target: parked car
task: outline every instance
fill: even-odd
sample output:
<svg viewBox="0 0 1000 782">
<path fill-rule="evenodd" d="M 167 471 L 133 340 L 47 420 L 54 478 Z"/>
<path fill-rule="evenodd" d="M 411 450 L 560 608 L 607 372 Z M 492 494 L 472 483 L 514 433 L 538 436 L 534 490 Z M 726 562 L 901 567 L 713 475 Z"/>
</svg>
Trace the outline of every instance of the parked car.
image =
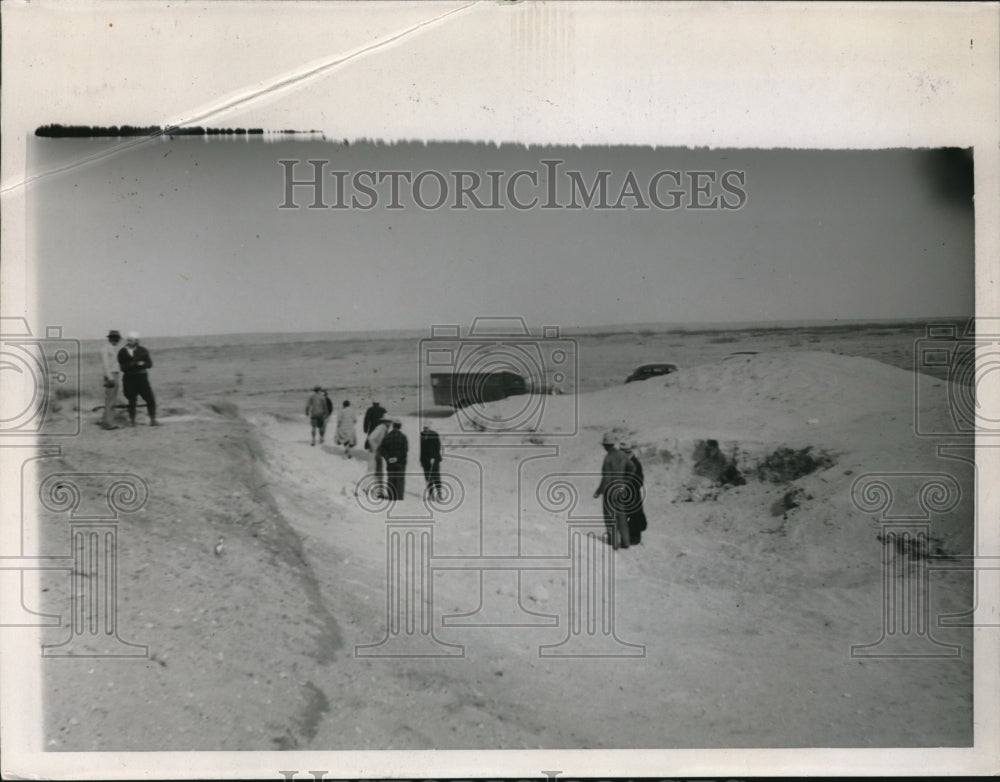
<svg viewBox="0 0 1000 782">
<path fill-rule="evenodd" d="M 431 382 L 434 404 L 458 408 L 500 400 L 512 396 L 530 393 L 528 381 L 522 376 L 510 371 L 491 371 L 493 372 L 431 373 Z"/>
<path fill-rule="evenodd" d="M 678 365 L 671 363 L 653 363 L 642 365 L 633 371 L 625 380 L 626 383 L 645 380 L 654 377 L 669 374 L 679 370 Z"/>
</svg>

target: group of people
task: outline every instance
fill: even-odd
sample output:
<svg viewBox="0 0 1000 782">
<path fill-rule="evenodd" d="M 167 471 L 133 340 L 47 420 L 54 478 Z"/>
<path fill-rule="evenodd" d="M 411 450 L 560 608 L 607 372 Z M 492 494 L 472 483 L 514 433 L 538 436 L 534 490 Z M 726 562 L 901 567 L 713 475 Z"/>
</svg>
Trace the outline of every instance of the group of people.
<svg viewBox="0 0 1000 782">
<path fill-rule="evenodd" d="M 307 401 L 305 411 L 306 416 L 310 419 L 311 427 L 311 446 L 316 446 L 317 434 L 320 445 L 324 442 L 328 419 L 332 416 L 334 407 L 333 403 L 326 390 L 319 386 L 315 386 L 312 394 Z M 336 418 L 335 443 L 344 447 L 344 453 L 347 458 L 352 458 L 352 449 L 357 445 L 356 430 L 356 413 L 349 400 L 344 400 Z"/>
<path fill-rule="evenodd" d="M 362 424 L 366 435 L 365 447 L 369 452 L 370 472 L 374 474 L 376 487 L 382 486 L 383 469 L 385 477 L 383 498 L 393 501 L 403 498 L 409 445 L 408 439 L 402 431 L 402 420 L 388 416 L 386 411 L 376 400 L 367 410 Z M 442 486 L 440 468 L 442 453 L 440 436 L 426 423 L 422 428 L 419 441 L 419 459 L 425 479 L 425 496 L 429 499 L 442 499 Z"/>
<path fill-rule="evenodd" d="M 409 441 L 402 429 L 402 420 L 388 416 L 386 409 L 376 401 L 366 411 L 361 425 L 365 436 L 364 449 L 368 451 L 369 472 L 375 476 L 375 488 L 381 498 L 396 501 L 404 496 L 409 447 Z M 421 430 L 419 457 L 425 478 L 427 497 L 433 499 L 442 497 L 440 466 L 442 457 L 440 436 L 428 424 Z M 317 385 L 306 404 L 305 412 L 311 423 L 311 445 L 315 445 L 317 434 L 320 444 L 324 442 L 327 419 L 332 415 L 333 405 L 324 389 Z M 349 401 L 345 400 L 337 416 L 336 443 L 344 446 L 346 457 L 351 458 L 351 448 L 356 446 L 356 417 Z"/>
<path fill-rule="evenodd" d="M 644 484 L 644 471 L 633 443 L 619 440 L 610 432 L 603 435 L 602 444 L 606 452 L 602 466 L 602 479 L 593 497 L 602 497 L 602 507 L 609 541 L 614 549 L 624 549 L 641 542 L 641 536 L 647 525 L 643 504 Z"/>
<path fill-rule="evenodd" d="M 125 393 L 130 426 L 135 427 L 138 397 L 142 398 L 146 405 L 150 426 L 157 426 L 155 397 L 149 382 L 148 371 L 153 365 L 149 351 L 139 343 L 140 335 L 136 332 L 129 332 L 126 337 L 125 346 L 119 347 L 121 336 L 119 330 L 110 330 L 107 336 L 107 342 L 101 350 L 104 392 L 104 408 L 101 423 L 102 429 L 111 430 L 119 428 L 115 421 L 115 410 L 120 389 Z"/>
<path fill-rule="evenodd" d="M 601 498 L 608 542 L 614 549 L 624 549 L 640 543 L 647 524 L 644 508 L 644 470 L 635 444 L 608 431 L 602 439 L 605 455 L 602 466 L 602 477 L 593 498 Z M 388 415 L 386 409 L 374 401 L 364 414 L 362 425 L 365 436 L 364 448 L 369 454 L 369 473 L 373 475 L 375 492 L 381 498 L 396 502 L 404 496 L 409 444 L 400 419 Z M 425 480 L 425 496 L 431 499 L 443 499 L 440 466 L 443 456 L 440 435 L 426 423 L 420 432 L 419 457 Z M 330 416 L 332 405 L 322 388 L 317 386 L 306 407 L 306 414 L 311 417 L 314 443 L 317 430 L 322 443 L 326 419 Z M 337 443 L 348 443 L 346 454 L 355 443 L 354 436 L 355 420 L 349 401 L 345 401 L 337 422 Z"/>
<path fill-rule="evenodd" d="M 633 443 L 619 439 L 609 431 L 602 439 L 605 455 L 602 466 L 602 479 L 593 496 L 602 498 L 602 506 L 609 542 L 616 549 L 638 544 L 647 525 L 643 506 L 644 472 Z M 157 426 L 155 397 L 149 382 L 148 371 L 153 365 L 149 351 L 140 344 L 140 336 L 136 331 L 127 334 L 124 346 L 120 347 L 121 333 L 111 329 L 101 353 L 104 381 L 104 411 L 100 426 L 106 430 L 119 429 L 114 419 L 119 389 L 125 394 L 130 426 L 135 426 L 138 398 L 145 402 L 151 426 Z M 391 417 L 377 401 L 365 411 L 362 425 L 365 436 L 364 448 L 369 452 L 369 469 L 385 499 L 394 501 L 403 498 L 409 444 L 400 419 Z M 442 452 L 440 436 L 428 425 L 423 425 L 420 435 L 419 457 L 425 480 L 427 498 L 442 499 L 441 469 Z M 311 423 L 311 445 L 324 442 L 328 419 L 332 416 L 334 407 L 328 393 L 320 386 L 315 386 L 304 410 Z M 344 447 L 344 455 L 349 459 L 356 444 L 356 413 L 349 400 L 344 400 L 336 418 L 335 443 Z"/>
</svg>

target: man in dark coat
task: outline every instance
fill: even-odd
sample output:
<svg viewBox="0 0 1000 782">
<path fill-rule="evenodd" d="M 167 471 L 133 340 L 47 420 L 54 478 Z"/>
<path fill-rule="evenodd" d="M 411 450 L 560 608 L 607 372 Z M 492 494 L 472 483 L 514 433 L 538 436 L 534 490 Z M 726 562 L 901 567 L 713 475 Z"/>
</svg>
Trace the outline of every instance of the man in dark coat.
<svg viewBox="0 0 1000 782">
<path fill-rule="evenodd" d="M 369 434 L 381 421 L 386 414 L 386 410 L 375 400 L 370 407 L 366 410 L 363 420 L 363 431 L 365 435 Z"/>
<path fill-rule="evenodd" d="M 377 401 L 373 401 L 372 405 L 366 410 L 363 420 L 363 432 L 365 436 L 365 441 L 364 445 L 365 449 L 369 449 L 368 435 L 375 429 L 386 415 L 386 410 Z"/>
<path fill-rule="evenodd" d="M 381 443 L 380 452 L 385 461 L 386 469 L 387 499 L 394 501 L 403 498 L 405 486 L 405 473 L 407 461 L 408 445 L 408 440 L 401 430 L 402 423 L 396 419 L 392 419 L 391 429 L 385 436 Z"/>
<path fill-rule="evenodd" d="M 441 442 L 438 433 L 428 425 L 424 425 L 420 434 L 420 461 L 425 478 L 427 495 L 428 499 L 441 499 L 441 482 L 440 473 L 441 451 Z"/>
<path fill-rule="evenodd" d="M 149 351 L 139 343 L 139 335 L 136 331 L 127 334 L 126 344 L 118 353 L 118 362 L 122 373 L 123 391 L 128 403 L 128 413 L 131 426 L 135 426 L 137 399 L 140 395 L 146 404 L 151 426 L 158 426 L 156 419 L 156 402 L 148 380 L 147 370 L 153 366 Z"/>
<path fill-rule="evenodd" d="M 606 451 L 602 466 L 602 479 L 594 494 L 595 498 L 602 497 L 602 506 L 610 543 L 614 549 L 630 547 L 630 539 L 627 515 L 628 497 L 633 469 L 631 460 L 615 446 L 617 441 L 612 433 L 606 433 L 601 443 Z"/>
<path fill-rule="evenodd" d="M 636 454 L 637 448 L 634 443 L 622 442 L 619 447 L 631 461 L 632 469 L 630 476 L 631 487 L 628 496 L 628 505 L 626 511 L 631 545 L 639 544 L 641 540 L 641 535 L 647 526 L 647 521 L 644 511 L 643 503 L 644 497 L 644 471 L 641 463 Z"/>
</svg>

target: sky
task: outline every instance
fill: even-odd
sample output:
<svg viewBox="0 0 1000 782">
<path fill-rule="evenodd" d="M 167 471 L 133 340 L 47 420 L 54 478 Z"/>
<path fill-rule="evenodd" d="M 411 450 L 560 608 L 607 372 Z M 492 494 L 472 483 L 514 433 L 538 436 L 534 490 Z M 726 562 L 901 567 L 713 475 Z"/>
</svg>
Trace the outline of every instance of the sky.
<svg viewBox="0 0 1000 782">
<path fill-rule="evenodd" d="M 541 147 L 408 143 L 393 144 L 184 137 L 126 144 L 106 139 L 30 139 L 31 170 L 57 172 L 40 178 L 29 190 L 28 259 L 37 276 L 37 322 L 62 325 L 67 335 L 95 339 L 113 328 L 163 336 L 231 333 L 426 329 L 435 324 L 469 324 L 476 316 L 521 316 L 531 325 L 580 326 L 658 322 L 674 324 L 943 317 L 973 314 L 974 267 L 972 203 L 941 169 L 941 155 L 926 151 L 719 150 L 639 147 Z M 440 209 L 420 208 L 401 179 L 398 209 L 390 209 L 390 181 L 375 186 L 377 203 L 371 210 L 350 206 L 351 195 L 368 204 L 372 200 L 351 184 L 358 171 L 442 172 L 449 198 Z M 297 187 L 286 209 L 286 169 L 279 160 L 300 161 L 291 171 L 299 180 L 312 177 L 308 160 L 325 160 L 323 200 L 327 208 L 337 200 L 333 171 L 344 171 L 347 208 L 310 209 L 312 189 Z M 609 206 L 632 175 L 640 196 L 621 198 L 622 209 L 587 207 L 567 171 L 590 188 L 604 169 Z M 475 192 L 483 204 L 495 199 L 503 209 L 453 209 L 456 171 L 476 172 L 483 182 Z M 540 185 L 522 175 L 513 194 L 524 203 L 538 196 L 535 208 L 515 209 L 505 192 L 512 174 L 533 171 Z M 438 198 L 438 179 L 428 173 L 418 195 L 428 208 Z M 545 209 L 548 182 L 555 182 L 555 204 L 578 203 L 582 208 Z M 681 204 L 677 209 L 658 208 L 649 197 L 650 182 L 663 170 L 655 191 L 662 205 Z M 500 197 L 492 200 L 489 171 L 501 185 Z M 693 193 L 695 178 L 707 191 Z"/>
</svg>

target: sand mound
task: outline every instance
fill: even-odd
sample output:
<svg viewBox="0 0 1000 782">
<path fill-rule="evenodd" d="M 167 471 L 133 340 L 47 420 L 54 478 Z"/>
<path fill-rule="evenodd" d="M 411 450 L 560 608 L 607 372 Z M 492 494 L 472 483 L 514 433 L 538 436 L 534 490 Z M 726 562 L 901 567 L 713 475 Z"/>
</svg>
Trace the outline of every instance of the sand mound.
<svg viewBox="0 0 1000 782">
<path fill-rule="evenodd" d="M 836 397 L 843 402 L 852 401 L 869 407 L 874 390 L 889 403 L 900 393 L 912 394 L 913 373 L 870 359 L 813 351 L 790 351 L 777 353 L 730 357 L 714 363 L 694 367 L 668 376 L 664 385 L 680 391 L 706 393 L 723 393 L 729 396 L 759 395 L 776 402 L 793 403 L 815 396 L 818 388 L 827 397 Z"/>
<path fill-rule="evenodd" d="M 785 351 L 773 353 L 729 358 L 684 369 L 667 377 L 580 395 L 580 420 L 584 427 L 629 429 L 637 433 L 640 442 L 661 441 L 670 437 L 728 440 L 764 443 L 839 447 L 850 434 L 888 425 L 903 427 L 908 420 L 907 412 L 912 409 L 914 388 L 913 373 L 867 359 L 812 351 Z"/>
<path fill-rule="evenodd" d="M 667 377 L 571 396 L 518 396 L 464 410 L 434 423 L 441 434 L 471 435 L 468 444 L 485 434 L 519 432 L 527 442 L 555 443 L 566 433 L 615 431 L 644 445 L 680 439 L 685 449 L 696 440 L 711 439 L 773 447 L 785 445 L 839 448 L 846 441 L 853 443 L 870 439 L 864 433 L 876 427 L 908 427 L 907 411 L 912 408 L 914 389 L 913 373 L 869 359 L 815 351 L 784 351 L 750 356 L 736 356 L 685 369 Z"/>
</svg>

